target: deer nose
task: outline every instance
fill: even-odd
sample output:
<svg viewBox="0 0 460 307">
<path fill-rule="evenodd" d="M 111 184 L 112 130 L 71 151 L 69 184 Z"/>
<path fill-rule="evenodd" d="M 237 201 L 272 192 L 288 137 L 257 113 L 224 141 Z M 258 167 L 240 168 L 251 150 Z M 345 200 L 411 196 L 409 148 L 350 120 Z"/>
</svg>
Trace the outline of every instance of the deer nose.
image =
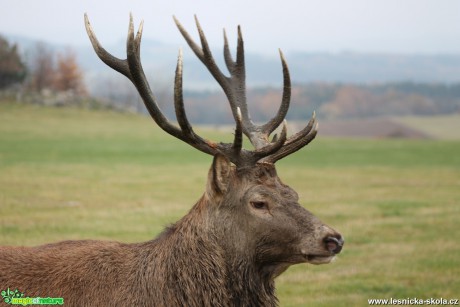
<svg viewBox="0 0 460 307">
<path fill-rule="evenodd" d="M 334 236 L 329 236 L 324 239 L 324 242 L 327 250 L 334 254 L 336 254 L 340 253 L 344 244 L 344 240 L 342 236 L 338 234 Z"/>
</svg>

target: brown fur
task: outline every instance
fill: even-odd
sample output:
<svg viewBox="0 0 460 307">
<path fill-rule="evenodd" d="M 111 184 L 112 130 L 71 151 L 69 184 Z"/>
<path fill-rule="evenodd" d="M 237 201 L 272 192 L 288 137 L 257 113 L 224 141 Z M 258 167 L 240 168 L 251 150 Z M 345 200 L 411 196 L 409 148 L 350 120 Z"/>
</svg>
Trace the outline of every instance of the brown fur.
<svg viewBox="0 0 460 307">
<path fill-rule="evenodd" d="M 330 255 L 323 242 L 324 236 L 339 235 L 297 204 L 297 194 L 279 180 L 273 165 L 259 164 L 251 170 L 235 170 L 225 158 L 217 155 L 211 169 L 206 192 L 188 214 L 153 240 L 148 242 L 132 244 L 98 241 L 67 241 L 34 247 L 0 247 L 0 290 L 17 288 L 28 297 L 64 297 L 64 306 L 277 306 L 273 279 L 293 264 L 308 261 L 308 255 Z M 252 199 L 267 201 L 267 209 L 258 209 L 251 206 Z"/>
</svg>

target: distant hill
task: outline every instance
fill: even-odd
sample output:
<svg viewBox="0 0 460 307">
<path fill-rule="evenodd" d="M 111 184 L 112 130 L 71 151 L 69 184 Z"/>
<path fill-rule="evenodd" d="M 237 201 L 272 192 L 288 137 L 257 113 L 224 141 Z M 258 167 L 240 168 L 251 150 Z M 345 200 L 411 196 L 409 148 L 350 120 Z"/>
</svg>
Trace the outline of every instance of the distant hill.
<svg viewBox="0 0 460 307">
<path fill-rule="evenodd" d="M 316 82 L 364 84 L 375 84 L 401 82 L 428 83 L 443 83 L 450 84 L 460 82 L 460 55 L 428 55 L 368 54 L 349 52 L 335 54 L 327 53 L 301 53 L 297 52 L 285 54 L 290 70 L 292 81 L 298 84 Z M 178 47 L 165 45 L 158 42 L 144 41 L 142 47 L 142 63 L 147 74 L 153 80 L 168 81 L 172 82 L 175 69 Z M 249 87 L 282 86 L 282 78 L 281 63 L 276 51 L 273 51 L 274 57 L 251 53 L 246 53 L 247 82 Z M 188 49 L 184 47 L 184 87 L 191 90 L 214 89 L 218 86 L 204 66 Z M 109 75 L 114 74 L 100 63 L 96 64 L 97 60 L 91 48 L 81 48 L 81 63 L 92 76 L 96 72 L 102 72 Z M 222 70 L 226 72 L 221 50 L 214 50 L 214 55 Z M 116 46 L 107 46 L 108 49 L 119 55 L 124 55 L 123 48 L 124 42 Z"/>
<path fill-rule="evenodd" d="M 406 81 L 418 83 L 453 83 L 460 82 L 460 54 L 454 55 L 425 55 L 415 54 L 411 55 L 391 54 L 368 54 L 349 52 L 337 53 L 339 54 L 319 53 L 295 53 L 289 56 L 290 67 L 292 67 L 292 74 L 296 76 L 296 81 L 301 82 L 321 81 L 347 83 L 388 83 Z"/>
<path fill-rule="evenodd" d="M 368 84 L 398 82 L 431 83 L 453 83 L 460 82 L 460 54 L 452 55 L 428 55 L 414 54 L 410 55 L 394 54 L 369 54 L 352 52 L 330 53 L 291 52 L 285 55 L 290 69 L 292 79 L 294 83 L 324 82 L 341 83 Z M 252 87 L 263 86 L 281 86 L 282 78 L 280 59 L 275 49 L 272 57 L 253 53 L 246 52 L 247 79 L 248 85 Z M 142 48 L 142 59 L 146 69 L 150 69 L 154 73 L 165 71 L 172 76 L 176 61 L 178 46 L 173 47 L 150 41 L 144 41 Z M 199 88 L 216 86 L 215 81 L 211 79 L 208 72 L 188 49 L 184 47 L 184 82 L 186 86 Z M 216 48 L 213 55 L 225 71 L 222 55 L 222 50 Z M 120 50 L 114 46 L 111 50 Z M 119 47 L 125 45 L 120 43 Z"/>
<path fill-rule="evenodd" d="M 359 118 L 414 115 L 423 116 L 460 114 L 460 55 L 421 55 L 367 54 L 348 52 L 334 54 L 328 53 L 309 53 L 291 52 L 286 55 L 293 83 L 291 99 L 292 103 L 287 118 L 291 120 L 300 120 L 315 109 L 319 118 L 334 120 L 342 119 L 347 120 Z M 234 121 L 227 105 L 227 100 L 207 70 L 188 48 L 184 48 L 184 92 L 191 121 L 203 124 L 230 123 Z M 88 41 L 88 45 L 72 47 L 85 73 L 86 81 L 90 94 L 117 108 L 145 112 L 145 109 L 135 89 L 126 78 L 113 71 L 98 59 Z M 254 112 L 254 120 L 265 121 L 272 117 L 279 105 L 282 83 L 281 62 L 275 50 L 272 57 L 248 52 L 246 56 L 247 74 L 247 97 Z M 147 39 L 142 43 L 141 54 L 143 66 L 162 110 L 170 119 L 175 117 L 172 100 L 174 73 L 177 59 L 178 47 Z M 38 45 L 35 41 L 23 38 L 13 38 L 27 57 L 33 60 L 34 48 Z M 121 58 L 126 57 L 125 42 L 119 41 L 118 43 L 104 46 L 108 51 Z M 226 73 L 221 50 L 214 50 L 214 55 L 222 70 Z M 47 45 L 55 54 L 64 51 L 69 46 Z M 383 134 L 398 135 L 393 130 Z M 344 126 L 337 130 L 350 130 Z"/>
<path fill-rule="evenodd" d="M 407 81 L 418 83 L 453 83 L 460 82 L 460 54 L 425 55 L 421 54 L 371 54 L 351 52 L 329 53 L 290 52 L 286 55 L 293 83 L 324 82 L 364 84 L 370 84 Z M 163 81 L 172 79 L 174 73 L 179 46 L 173 46 L 157 41 L 144 39 L 142 43 L 142 60 L 146 73 L 153 79 Z M 269 56 L 246 52 L 247 78 L 248 86 L 252 87 L 263 86 L 281 86 L 282 79 L 281 66 L 277 50 L 273 50 L 273 56 Z M 217 88 L 216 84 L 204 67 L 186 47 L 184 47 L 184 87 L 191 89 Z M 77 54 L 80 63 L 86 72 L 89 80 L 99 79 L 104 76 L 111 77 L 114 73 L 105 66 L 95 55 L 89 42 L 84 46 L 71 46 Z M 22 37 L 6 37 L 18 43 L 26 55 L 33 54 L 34 40 Z M 118 43 L 103 46 L 108 50 L 118 56 L 125 57 L 125 42 L 121 39 Z M 214 52 L 215 57 L 223 68 L 222 48 L 217 48 Z M 65 49 L 69 46 L 49 45 L 52 49 L 57 51 Z"/>
</svg>

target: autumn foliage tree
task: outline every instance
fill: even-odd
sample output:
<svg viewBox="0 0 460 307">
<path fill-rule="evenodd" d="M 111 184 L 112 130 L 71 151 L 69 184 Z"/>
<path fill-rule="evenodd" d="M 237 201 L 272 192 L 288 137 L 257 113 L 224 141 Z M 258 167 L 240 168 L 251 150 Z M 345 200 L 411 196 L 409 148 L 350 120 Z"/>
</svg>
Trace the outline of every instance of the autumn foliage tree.
<svg viewBox="0 0 460 307">
<path fill-rule="evenodd" d="M 26 67 L 21 58 L 18 52 L 16 45 L 10 46 L 9 42 L 4 38 L 0 36 L 0 89 L 3 89 L 13 84 L 18 83 L 23 81 L 26 75 Z"/>
<path fill-rule="evenodd" d="M 77 62 L 75 53 L 69 50 L 62 54 L 58 54 L 54 82 L 54 89 L 58 91 L 69 91 L 75 94 L 82 95 L 86 93 L 86 91 L 83 80 L 83 74 Z"/>
</svg>

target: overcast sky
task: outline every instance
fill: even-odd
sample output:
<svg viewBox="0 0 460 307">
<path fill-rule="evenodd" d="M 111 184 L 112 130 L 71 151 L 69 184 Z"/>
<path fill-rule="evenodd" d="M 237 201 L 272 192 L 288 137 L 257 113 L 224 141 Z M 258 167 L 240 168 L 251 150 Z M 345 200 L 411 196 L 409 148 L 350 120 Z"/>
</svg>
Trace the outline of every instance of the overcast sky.
<svg viewBox="0 0 460 307">
<path fill-rule="evenodd" d="M 0 33 L 25 36 L 46 41 L 68 45 L 90 45 L 84 29 L 83 16 L 84 12 L 88 13 L 94 29 L 102 43 L 106 45 L 119 42 L 125 38 L 129 17 L 129 11 L 133 13 L 136 25 L 143 19 L 145 23 L 143 36 L 153 39 L 181 46 L 185 45 L 172 20 L 172 14 L 176 15 L 189 32 L 196 36 L 192 15 L 197 14 L 212 46 L 222 46 L 222 29 L 226 28 L 230 39 L 234 43 L 236 25 L 241 24 L 247 50 L 271 54 L 275 54 L 280 47 L 284 52 L 297 51 L 317 51 L 338 52 L 345 51 L 437 54 L 442 53 L 460 53 L 460 1 L 456 0 L 274 0 L 229 0 L 225 1 L 195 0 L 183 1 L 171 0 L 166 1 L 144 0 L 127 1 L 105 0 L 81 0 L 77 1 L 59 0 L 0 0 Z"/>
</svg>

